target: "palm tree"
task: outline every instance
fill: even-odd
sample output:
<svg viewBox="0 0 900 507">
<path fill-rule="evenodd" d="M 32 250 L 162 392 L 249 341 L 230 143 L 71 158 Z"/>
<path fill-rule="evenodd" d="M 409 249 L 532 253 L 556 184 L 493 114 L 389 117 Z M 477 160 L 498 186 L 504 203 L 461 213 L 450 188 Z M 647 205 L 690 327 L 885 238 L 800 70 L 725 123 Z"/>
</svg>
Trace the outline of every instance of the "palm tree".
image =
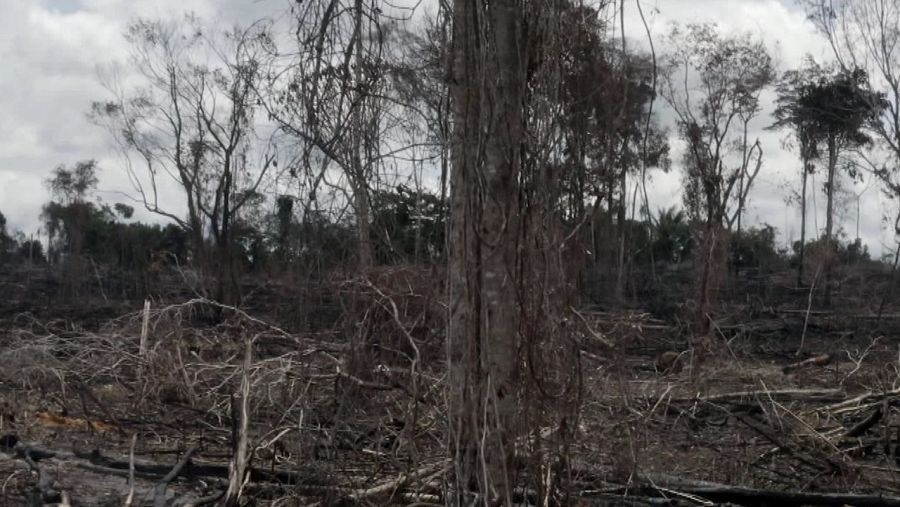
<svg viewBox="0 0 900 507">
<path fill-rule="evenodd" d="M 660 210 L 656 222 L 655 239 L 653 243 L 654 258 L 666 262 L 677 263 L 683 260 L 690 254 L 691 244 L 691 228 L 684 211 L 674 206 L 667 209 Z"/>
</svg>

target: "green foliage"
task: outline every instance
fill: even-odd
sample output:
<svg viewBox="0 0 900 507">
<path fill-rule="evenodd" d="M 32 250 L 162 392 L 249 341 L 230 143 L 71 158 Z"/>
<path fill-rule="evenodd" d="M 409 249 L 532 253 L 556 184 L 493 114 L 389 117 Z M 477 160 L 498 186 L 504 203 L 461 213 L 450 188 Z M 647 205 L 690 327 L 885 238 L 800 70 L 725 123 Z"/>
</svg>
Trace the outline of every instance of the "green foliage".
<svg viewBox="0 0 900 507">
<path fill-rule="evenodd" d="M 18 244 L 16 248 L 16 256 L 22 260 L 31 260 L 37 263 L 42 263 L 46 261 L 43 244 L 37 240 L 25 240 Z"/>
<path fill-rule="evenodd" d="M 877 120 L 879 114 L 886 104 L 883 94 L 871 91 L 867 73 L 859 68 L 833 70 L 821 67 L 812 58 L 808 57 L 803 67 L 784 73 L 777 87 L 778 95 L 774 116 L 776 120 L 770 128 L 781 128 L 790 127 L 800 146 L 800 154 L 806 165 L 805 170 L 813 172 L 812 161 L 820 159 L 823 153 L 822 145 L 830 140 L 834 142 L 835 148 L 840 149 L 870 144 L 871 140 L 866 131 L 866 126 Z"/>
<path fill-rule="evenodd" d="M 733 268 L 758 268 L 763 271 L 768 272 L 782 264 L 782 257 L 775 245 L 776 229 L 767 223 L 758 227 L 754 227 L 731 234 L 729 239 L 730 261 Z"/>
<path fill-rule="evenodd" d="M 653 251 L 655 261 L 677 264 L 687 259 L 691 253 L 693 242 L 692 229 L 684 211 L 672 207 L 665 210 L 661 210 L 655 224 Z"/>
<path fill-rule="evenodd" d="M 88 202 L 77 202 L 66 205 L 51 201 L 44 206 L 43 216 L 46 228 L 51 238 L 50 258 L 58 261 L 63 254 L 89 257 L 96 262 L 126 269 L 142 270 L 150 264 L 155 256 L 162 256 L 173 262 L 185 262 L 188 251 L 188 236 L 183 230 L 172 224 L 167 225 L 135 223 L 129 224 L 118 222 L 115 214 L 110 207 Z"/>
<path fill-rule="evenodd" d="M 379 191 L 374 193 L 371 200 L 373 221 L 372 232 L 374 241 L 376 258 L 381 262 L 388 263 L 400 261 L 422 260 L 440 255 L 444 248 L 445 212 L 442 208 L 439 196 L 423 191 L 418 192 L 400 184 L 394 191 Z"/>
<path fill-rule="evenodd" d="M 98 181 L 97 174 L 98 167 L 95 160 L 78 161 L 70 170 L 62 164 L 56 168 L 46 183 L 55 199 L 66 204 L 84 201 L 90 191 L 95 189 Z"/>
<path fill-rule="evenodd" d="M 868 262 L 872 260 L 867 245 L 862 244 L 861 240 L 858 238 L 851 240 L 847 237 L 845 232 L 842 230 L 837 233 L 836 237 L 832 239 L 832 254 L 834 262 L 838 264 L 854 264 L 862 262 Z M 824 235 L 819 238 L 806 242 L 806 251 L 809 259 L 815 262 L 828 256 L 827 240 Z M 792 264 L 798 262 L 800 245 L 800 241 L 795 241 L 792 245 L 793 255 Z M 891 258 L 889 262 L 894 261 Z"/>
<path fill-rule="evenodd" d="M 158 258 L 163 258 L 170 262 L 183 262 L 187 256 L 188 237 L 182 229 L 174 225 L 125 224 L 117 221 L 117 216 L 128 220 L 133 216 L 134 208 L 118 202 L 112 207 L 88 201 L 89 194 L 95 189 L 97 182 L 95 161 L 78 162 L 71 170 L 59 165 L 46 183 L 55 199 L 43 206 L 42 216 L 49 239 L 48 257 L 55 261 L 61 260 L 65 254 L 68 259 L 89 258 L 94 262 L 129 270 L 142 271 Z M 36 252 L 40 243 L 26 245 L 29 252 Z"/>
<path fill-rule="evenodd" d="M 113 207 L 118 215 L 125 219 L 131 219 L 135 211 L 133 207 L 122 203 L 116 203 Z"/>
<path fill-rule="evenodd" d="M 856 146 L 871 143 L 870 139 L 863 129 L 870 120 L 877 115 L 883 101 L 880 95 L 869 93 L 868 76 L 863 69 L 841 70 L 832 74 L 823 74 L 812 82 L 805 84 L 800 97 L 800 105 L 801 111 L 811 123 L 815 133 L 824 138 L 831 136 L 839 138 L 844 146 Z"/>
</svg>

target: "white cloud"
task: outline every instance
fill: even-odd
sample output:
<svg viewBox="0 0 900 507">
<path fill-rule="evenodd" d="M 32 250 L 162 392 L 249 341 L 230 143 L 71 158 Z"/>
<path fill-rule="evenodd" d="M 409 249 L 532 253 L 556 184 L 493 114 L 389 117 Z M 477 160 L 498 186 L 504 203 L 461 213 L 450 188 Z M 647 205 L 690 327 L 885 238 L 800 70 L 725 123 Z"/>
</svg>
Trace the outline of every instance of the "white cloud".
<svg viewBox="0 0 900 507">
<path fill-rule="evenodd" d="M 278 17 L 289 5 L 288 0 L 4 0 L 4 14 L 0 19 L 0 61 L 4 61 L 4 71 L 0 75 L 0 209 L 8 218 L 11 226 L 31 233 L 39 227 L 40 206 L 48 199 L 42 182 L 55 166 L 89 158 L 99 159 L 102 170 L 101 185 L 105 201 L 116 201 L 114 191 L 131 189 L 107 133 L 87 121 L 86 114 L 91 102 L 108 96 L 97 77 L 97 66 L 124 60 L 128 49 L 121 35 L 129 22 L 137 17 L 165 17 L 188 11 L 225 26 L 266 16 Z M 783 68 L 797 66 L 807 52 L 821 59 L 828 56 L 828 48 L 799 9 L 789 0 L 641 0 L 659 52 L 670 22 L 714 21 L 725 31 L 748 31 L 761 37 L 777 56 Z M 770 120 L 765 116 L 755 123 L 752 137 L 761 137 L 767 157 L 746 217 L 750 223 L 768 222 L 782 230 L 784 240 L 799 236 L 799 211 L 786 207 L 787 184 L 795 185 L 798 162 L 795 155 L 779 146 L 781 134 L 762 130 Z M 873 251 L 880 252 L 882 243 L 891 244 L 891 236 L 881 224 L 883 197 L 873 188 L 861 201 L 860 233 Z M 669 174 L 653 173 L 649 189 L 652 201 L 660 206 L 680 205 L 681 176 L 677 166 L 680 154 L 677 144 L 672 157 L 676 165 Z M 645 45 L 646 36 L 633 2 L 626 2 L 626 32 L 631 40 Z M 855 202 L 840 224 L 855 235 Z M 818 213 L 823 216 L 824 202 L 818 180 Z M 170 194 L 166 200 L 178 202 L 178 195 Z"/>
<path fill-rule="evenodd" d="M 659 56 L 665 51 L 664 39 L 672 23 L 714 22 L 722 33 L 750 33 L 764 42 L 782 71 L 800 66 L 807 53 L 820 61 L 829 61 L 832 57 L 826 41 L 818 34 L 802 9 L 790 0 L 642 0 L 642 5 Z M 800 210 L 796 204 L 788 205 L 788 199 L 799 190 L 799 160 L 796 154 L 783 147 L 781 142 L 787 132 L 772 132 L 764 129 L 772 123 L 775 94 L 769 90 L 762 97 L 763 114 L 752 124 L 750 139 L 759 138 L 765 151 L 764 165 L 750 196 L 745 221 L 749 225 L 767 223 L 779 229 L 779 239 L 784 244 L 799 239 Z M 894 242 L 891 228 L 884 226 L 883 214 L 888 203 L 877 189 L 870 189 L 860 200 L 860 236 L 876 257 Z M 650 189 L 651 201 L 662 207 L 680 204 L 681 177 L 678 166 L 683 148 L 680 141 L 672 144 L 673 174 L 654 176 Z M 810 207 L 808 211 L 808 237 L 814 236 L 816 222 L 824 229 L 825 199 L 819 179 L 810 188 Z M 649 47 L 645 30 L 634 4 L 626 1 L 625 22 L 627 37 L 645 48 Z M 856 233 L 856 200 L 854 196 L 851 203 L 838 203 L 845 211 L 836 216 L 836 227 L 842 227 L 853 238 Z M 661 122 L 671 127 L 675 122 L 663 107 L 660 112 Z M 850 193 L 857 194 L 865 188 L 865 184 L 848 184 Z M 812 200 L 817 204 L 814 215 Z"/>
<path fill-rule="evenodd" d="M 39 218 L 41 206 L 49 198 L 42 183 L 56 166 L 92 158 L 99 159 L 101 170 L 101 195 L 108 201 L 117 202 L 116 191 L 130 191 L 130 186 L 108 136 L 102 129 L 91 124 L 86 115 L 92 102 L 109 96 L 98 78 L 98 67 L 126 60 L 128 51 L 123 35 L 128 23 L 138 17 L 164 17 L 190 11 L 212 21 L 229 25 L 279 13 L 288 4 L 283 0 L 4 0 L 4 14 L 0 19 L 0 59 L 5 65 L 0 77 L 0 210 L 7 216 L 10 226 L 31 234 L 40 227 Z M 148 214 L 138 211 L 138 218 L 153 219 Z M 179 202 L 176 195 L 167 195 L 172 202 Z"/>
</svg>

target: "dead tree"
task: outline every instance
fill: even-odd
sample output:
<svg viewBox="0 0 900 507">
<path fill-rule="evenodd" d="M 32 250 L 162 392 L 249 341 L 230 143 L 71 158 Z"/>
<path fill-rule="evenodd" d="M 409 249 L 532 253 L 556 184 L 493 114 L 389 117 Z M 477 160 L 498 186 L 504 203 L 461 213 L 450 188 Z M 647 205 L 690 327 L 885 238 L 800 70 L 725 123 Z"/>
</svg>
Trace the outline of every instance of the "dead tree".
<svg viewBox="0 0 900 507">
<path fill-rule="evenodd" d="M 225 33 L 207 32 L 205 26 L 193 16 L 180 20 L 139 20 L 129 27 L 126 37 L 132 48 L 131 63 L 143 80 L 140 86 L 131 89 L 113 79 L 106 83 L 113 96 L 110 100 L 93 103 L 92 114 L 94 120 L 107 128 L 127 160 L 126 171 L 139 200 L 148 211 L 172 220 L 192 235 L 194 264 L 216 278 L 215 298 L 232 304 L 240 299 L 233 230 L 236 220 L 257 194 L 264 177 L 276 163 L 276 150 L 268 137 L 258 137 L 256 88 L 260 79 L 259 41 L 266 41 L 267 27 L 260 22 L 245 30 L 236 29 Z M 186 216 L 172 210 L 166 196 L 174 187 L 180 191 Z M 207 247 L 207 238 L 212 239 L 213 251 Z"/>
<path fill-rule="evenodd" d="M 268 80 L 259 95 L 269 115 L 283 131 L 295 138 L 302 155 L 291 172 L 295 177 L 306 171 L 310 180 L 304 188 L 310 202 L 316 202 L 318 193 L 326 185 L 345 187 L 355 217 L 357 270 L 364 271 L 372 266 L 371 223 L 371 190 L 382 155 L 380 118 L 386 102 L 385 51 L 389 28 L 382 24 L 384 7 L 379 0 L 316 0 L 292 5 L 294 48 L 286 50 L 273 47 L 270 54 Z M 336 184 L 328 180 L 333 167 L 347 180 Z M 321 160 L 320 166 L 313 170 L 312 161 Z"/>
<path fill-rule="evenodd" d="M 740 163 L 733 166 L 730 161 L 730 146 L 742 138 L 736 137 L 737 123 L 747 124 L 759 109 L 759 94 L 770 82 L 773 76 L 772 60 L 763 44 L 746 36 L 724 37 L 719 35 L 714 25 L 692 24 L 685 27 L 675 26 L 669 36 L 672 52 L 667 58 L 663 75 L 661 94 L 676 115 L 681 135 L 687 145 L 684 157 L 685 204 L 692 217 L 701 227 L 698 252 L 699 272 L 696 287 L 696 335 L 707 335 L 710 325 L 709 318 L 719 285 L 719 279 L 727 248 L 725 227 L 731 214 L 728 210 L 736 199 L 739 210 L 744 204 L 753 180 L 747 172 L 750 150 L 745 142 Z"/>
</svg>

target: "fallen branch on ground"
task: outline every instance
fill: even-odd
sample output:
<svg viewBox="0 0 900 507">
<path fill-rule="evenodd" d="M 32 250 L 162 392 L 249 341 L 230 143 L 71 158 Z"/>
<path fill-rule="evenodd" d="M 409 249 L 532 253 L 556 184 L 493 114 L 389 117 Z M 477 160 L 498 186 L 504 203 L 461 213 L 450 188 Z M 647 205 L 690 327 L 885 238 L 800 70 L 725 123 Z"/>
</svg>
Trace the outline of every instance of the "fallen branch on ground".
<svg viewBox="0 0 900 507">
<path fill-rule="evenodd" d="M 804 360 L 787 365 L 782 370 L 785 375 L 796 370 L 812 366 L 825 366 L 831 363 L 833 356 L 832 354 L 822 354 Z"/>
<path fill-rule="evenodd" d="M 779 401 L 829 401 L 838 399 L 842 399 L 846 396 L 845 392 L 839 389 L 786 389 L 782 390 L 766 390 L 748 391 L 714 394 L 701 397 L 691 398 L 680 398 L 671 400 L 674 402 L 689 402 L 694 401 L 717 402 L 742 401 L 759 397 L 769 398 Z"/>
<path fill-rule="evenodd" d="M 191 458 L 198 449 L 196 446 L 188 449 L 180 460 L 161 480 L 154 489 L 154 507 L 165 507 L 166 503 L 166 491 L 169 485 L 182 471 L 188 464 Z"/>
<path fill-rule="evenodd" d="M 847 493 L 816 493 L 766 490 L 739 487 L 701 481 L 693 481 L 665 475 L 644 476 L 652 484 L 667 488 L 674 489 L 720 503 L 733 503 L 746 505 L 793 506 L 803 505 L 832 506 L 851 505 L 865 507 L 900 507 L 900 497 L 877 494 L 872 495 Z"/>
</svg>

